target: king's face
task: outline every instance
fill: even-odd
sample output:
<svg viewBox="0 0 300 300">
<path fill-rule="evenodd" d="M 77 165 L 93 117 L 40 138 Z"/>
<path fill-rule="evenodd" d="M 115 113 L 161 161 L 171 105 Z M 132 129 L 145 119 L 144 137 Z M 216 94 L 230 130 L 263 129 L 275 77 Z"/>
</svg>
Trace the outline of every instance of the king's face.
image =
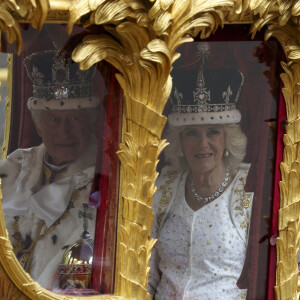
<svg viewBox="0 0 300 300">
<path fill-rule="evenodd" d="M 36 125 L 38 133 L 41 137 L 46 148 L 47 153 L 50 159 L 49 162 L 57 166 L 69 163 L 79 158 L 87 149 L 93 130 L 91 124 L 88 111 L 85 109 L 80 109 L 76 110 L 57 110 L 41 111 L 40 123 Z"/>
</svg>

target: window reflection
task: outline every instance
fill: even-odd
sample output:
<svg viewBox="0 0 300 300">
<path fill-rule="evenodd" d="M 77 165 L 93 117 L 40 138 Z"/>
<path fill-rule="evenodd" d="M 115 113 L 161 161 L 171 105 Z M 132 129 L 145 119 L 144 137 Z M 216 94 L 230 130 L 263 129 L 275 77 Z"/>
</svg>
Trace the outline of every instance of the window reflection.
<svg viewBox="0 0 300 300">
<path fill-rule="evenodd" d="M 55 25 L 46 25 L 40 33 L 28 27 L 24 33 L 26 42 L 22 54 L 14 58 L 12 114 L 11 130 L 8 157 L 0 162 L 0 173 L 2 177 L 3 208 L 6 225 L 16 256 L 24 269 L 42 286 L 58 293 L 82 295 L 105 293 L 113 293 L 117 208 L 118 161 L 115 154 L 119 143 L 119 129 L 120 99 L 119 88 L 115 81 L 114 71 L 104 64 L 94 66 L 87 70 L 82 70 L 69 58 L 73 46 L 68 46 L 65 26 Z M 60 52 L 64 47 L 69 48 L 64 53 Z M 83 30 L 76 28 L 75 34 Z"/>
<path fill-rule="evenodd" d="M 57 281 L 61 274 L 57 268 L 62 259 L 65 249 L 75 243 L 82 243 L 81 247 L 77 249 L 79 258 L 86 255 L 84 246 L 90 245 L 92 252 L 96 215 L 96 209 L 88 205 L 89 194 L 94 176 L 98 144 L 94 133 L 98 115 L 97 111 L 100 101 L 99 97 L 93 94 L 92 85 L 92 78 L 95 70 L 80 71 L 77 65 L 61 57 L 57 50 L 48 50 L 36 52 L 25 58 L 24 63 L 33 87 L 33 96 L 28 99 L 27 105 L 29 109 L 38 134 L 43 141 L 41 145 L 30 148 L 16 150 L 1 162 L 0 170 L 3 177 L 3 208 L 7 228 L 17 257 L 24 268 L 37 281 L 46 288 L 89 288 L 89 282 L 85 280 L 81 281 L 70 276 L 60 285 Z M 84 274 L 90 276 L 91 270 L 91 266 L 88 259 L 87 266 L 90 270 Z M 83 215 L 82 210 L 86 202 L 85 210 Z M 82 270 L 77 270 L 78 275 Z"/>
</svg>

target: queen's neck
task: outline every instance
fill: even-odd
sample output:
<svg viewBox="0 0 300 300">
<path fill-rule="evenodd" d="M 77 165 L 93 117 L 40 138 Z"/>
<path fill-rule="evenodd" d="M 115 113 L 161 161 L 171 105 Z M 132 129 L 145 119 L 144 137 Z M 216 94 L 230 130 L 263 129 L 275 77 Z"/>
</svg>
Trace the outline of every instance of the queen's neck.
<svg viewBox="0 0 300 300">
<path fill-rule="evenodd" d="M 192 170 L 191 173 L 191 179 L 194 183 L 197 192 L 201 196 L 209 196 L 214 192 L 219 189 L 219 188 L 225 177 L 226 171 L 224 164 L 221 164 L 214 169 L 204 172 L 200 170 Z"/>
</svg>

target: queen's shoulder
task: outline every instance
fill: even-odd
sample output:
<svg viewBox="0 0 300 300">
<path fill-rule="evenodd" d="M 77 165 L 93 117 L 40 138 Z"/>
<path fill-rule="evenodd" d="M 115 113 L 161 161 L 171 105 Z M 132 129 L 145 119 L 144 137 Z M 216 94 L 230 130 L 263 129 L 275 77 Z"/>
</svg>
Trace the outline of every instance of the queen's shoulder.
<svg viewBox="0 0 300 300">
<path fill-rule="evenodd" d="M 251 166 L 251 164 L 249 163 L 240 163 L 238 167 L 239 170 L 244 171 L 249 171 Z"/>
<path fill-rule="evenodd" d="M 241 163 L 240 165 L 239 163 L 237 175 L 239 176 L 246 177 L 248 176 L 249 171 L 251 167 L 251 164 L 249 163 Z"/>
<path fill-rule="evenodd" d="M 157 179 L 155 184 L 157 188 L 157 191 L 160 192 L 167 190 L 165 189 L 172 190 L 176 190 L 176 186 L 177 186 L 182 176 L 183 172 L 170 166 L 165 166 L 161 171 Z"/>
<path fill-rule="evenodd" d="M 159 173 L 158 181 L 163 181 L 174 178 L 179 177 L 183 172 L 173 167 L 174 166 L 167 166 L 163 167 L 163 168 Z"/>
</svg>

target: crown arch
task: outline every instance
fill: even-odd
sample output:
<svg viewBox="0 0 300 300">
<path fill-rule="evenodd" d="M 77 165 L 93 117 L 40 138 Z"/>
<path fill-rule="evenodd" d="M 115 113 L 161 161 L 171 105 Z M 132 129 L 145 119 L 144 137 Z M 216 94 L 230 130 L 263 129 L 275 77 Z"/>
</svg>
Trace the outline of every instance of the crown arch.
<svg viewBox="0 0 300 300">
<path fill-rule="evenodd" d="M 282 90 L 287 108 L 287 119 L 285 125 L 283 161 L 280 166 L 282 179 L 280 183 L 280 203 L 278 207 L 278 225 L 279 235 L 276 242 L 277 256 L 275 295 L 277 299 L 297 299 L 299 292 L 297 258 L 300 238 L 299 234 L 300 172 L 299 162 L 300 140 L 299 69 L 299 5 L 293 1 L 249 1 L 216 0 L 212 1 L 114 1 L 102 1 L 101 4 L 90 1 L 62 1 L 40 0 L 35 3 L 8 1 L 1 2 L 1 30 L 5 32 L 8 42 L 17 42 L 19 54 L 22 48 L 20 22 L 28 22 L 39 30 L 46 22 L 66 23 L 69 34 L 76 22 L 87 27 L 91 25 L 103 25 L 105 30 L 100 34 L 92 34 L 85 36 L 80 44 L 73 50 L 72 57 L 84 70 L 103 59 L 120 71 L 116 76 L 124 93 L 124 103 L 122 139 L 117 152 L 121 163 L 120 176 L 116 266 L 114 295 L 101 296 L 100 299 L 151 299 L 147 292 L 147 283 L 149 272 L 150 251 L 156 241 L 149 238 L 153 219 L 152 198 L 155 191 L 156 168 L 158 156 L 168 143 L 160 138 L 167 119 L 162 114 L 171 91 L 172 81 L 170 74 L 172 65 L 178 58 L 177 48 L 184 43 L 191 42 L 198 34 L 202 38 L 208 37 L 225 24 L 251 23 L 250 32 L 253 36 L 267 24 L 265 38 L 274 37 L 278 40 L 288 60 L 281 64 L 285 72 L 281 76 L 284 86 Z M 68 296 L 59 296 L 43 289 L 22 270 L 15 257 L 5 229 L 2 212 L 0 210 L 0 237 L 2 241 L 0 248 L 0 279 L 2 292 L 12 297 L 16 294 L 23 299 L 68 299 Z"/>
</svg>

